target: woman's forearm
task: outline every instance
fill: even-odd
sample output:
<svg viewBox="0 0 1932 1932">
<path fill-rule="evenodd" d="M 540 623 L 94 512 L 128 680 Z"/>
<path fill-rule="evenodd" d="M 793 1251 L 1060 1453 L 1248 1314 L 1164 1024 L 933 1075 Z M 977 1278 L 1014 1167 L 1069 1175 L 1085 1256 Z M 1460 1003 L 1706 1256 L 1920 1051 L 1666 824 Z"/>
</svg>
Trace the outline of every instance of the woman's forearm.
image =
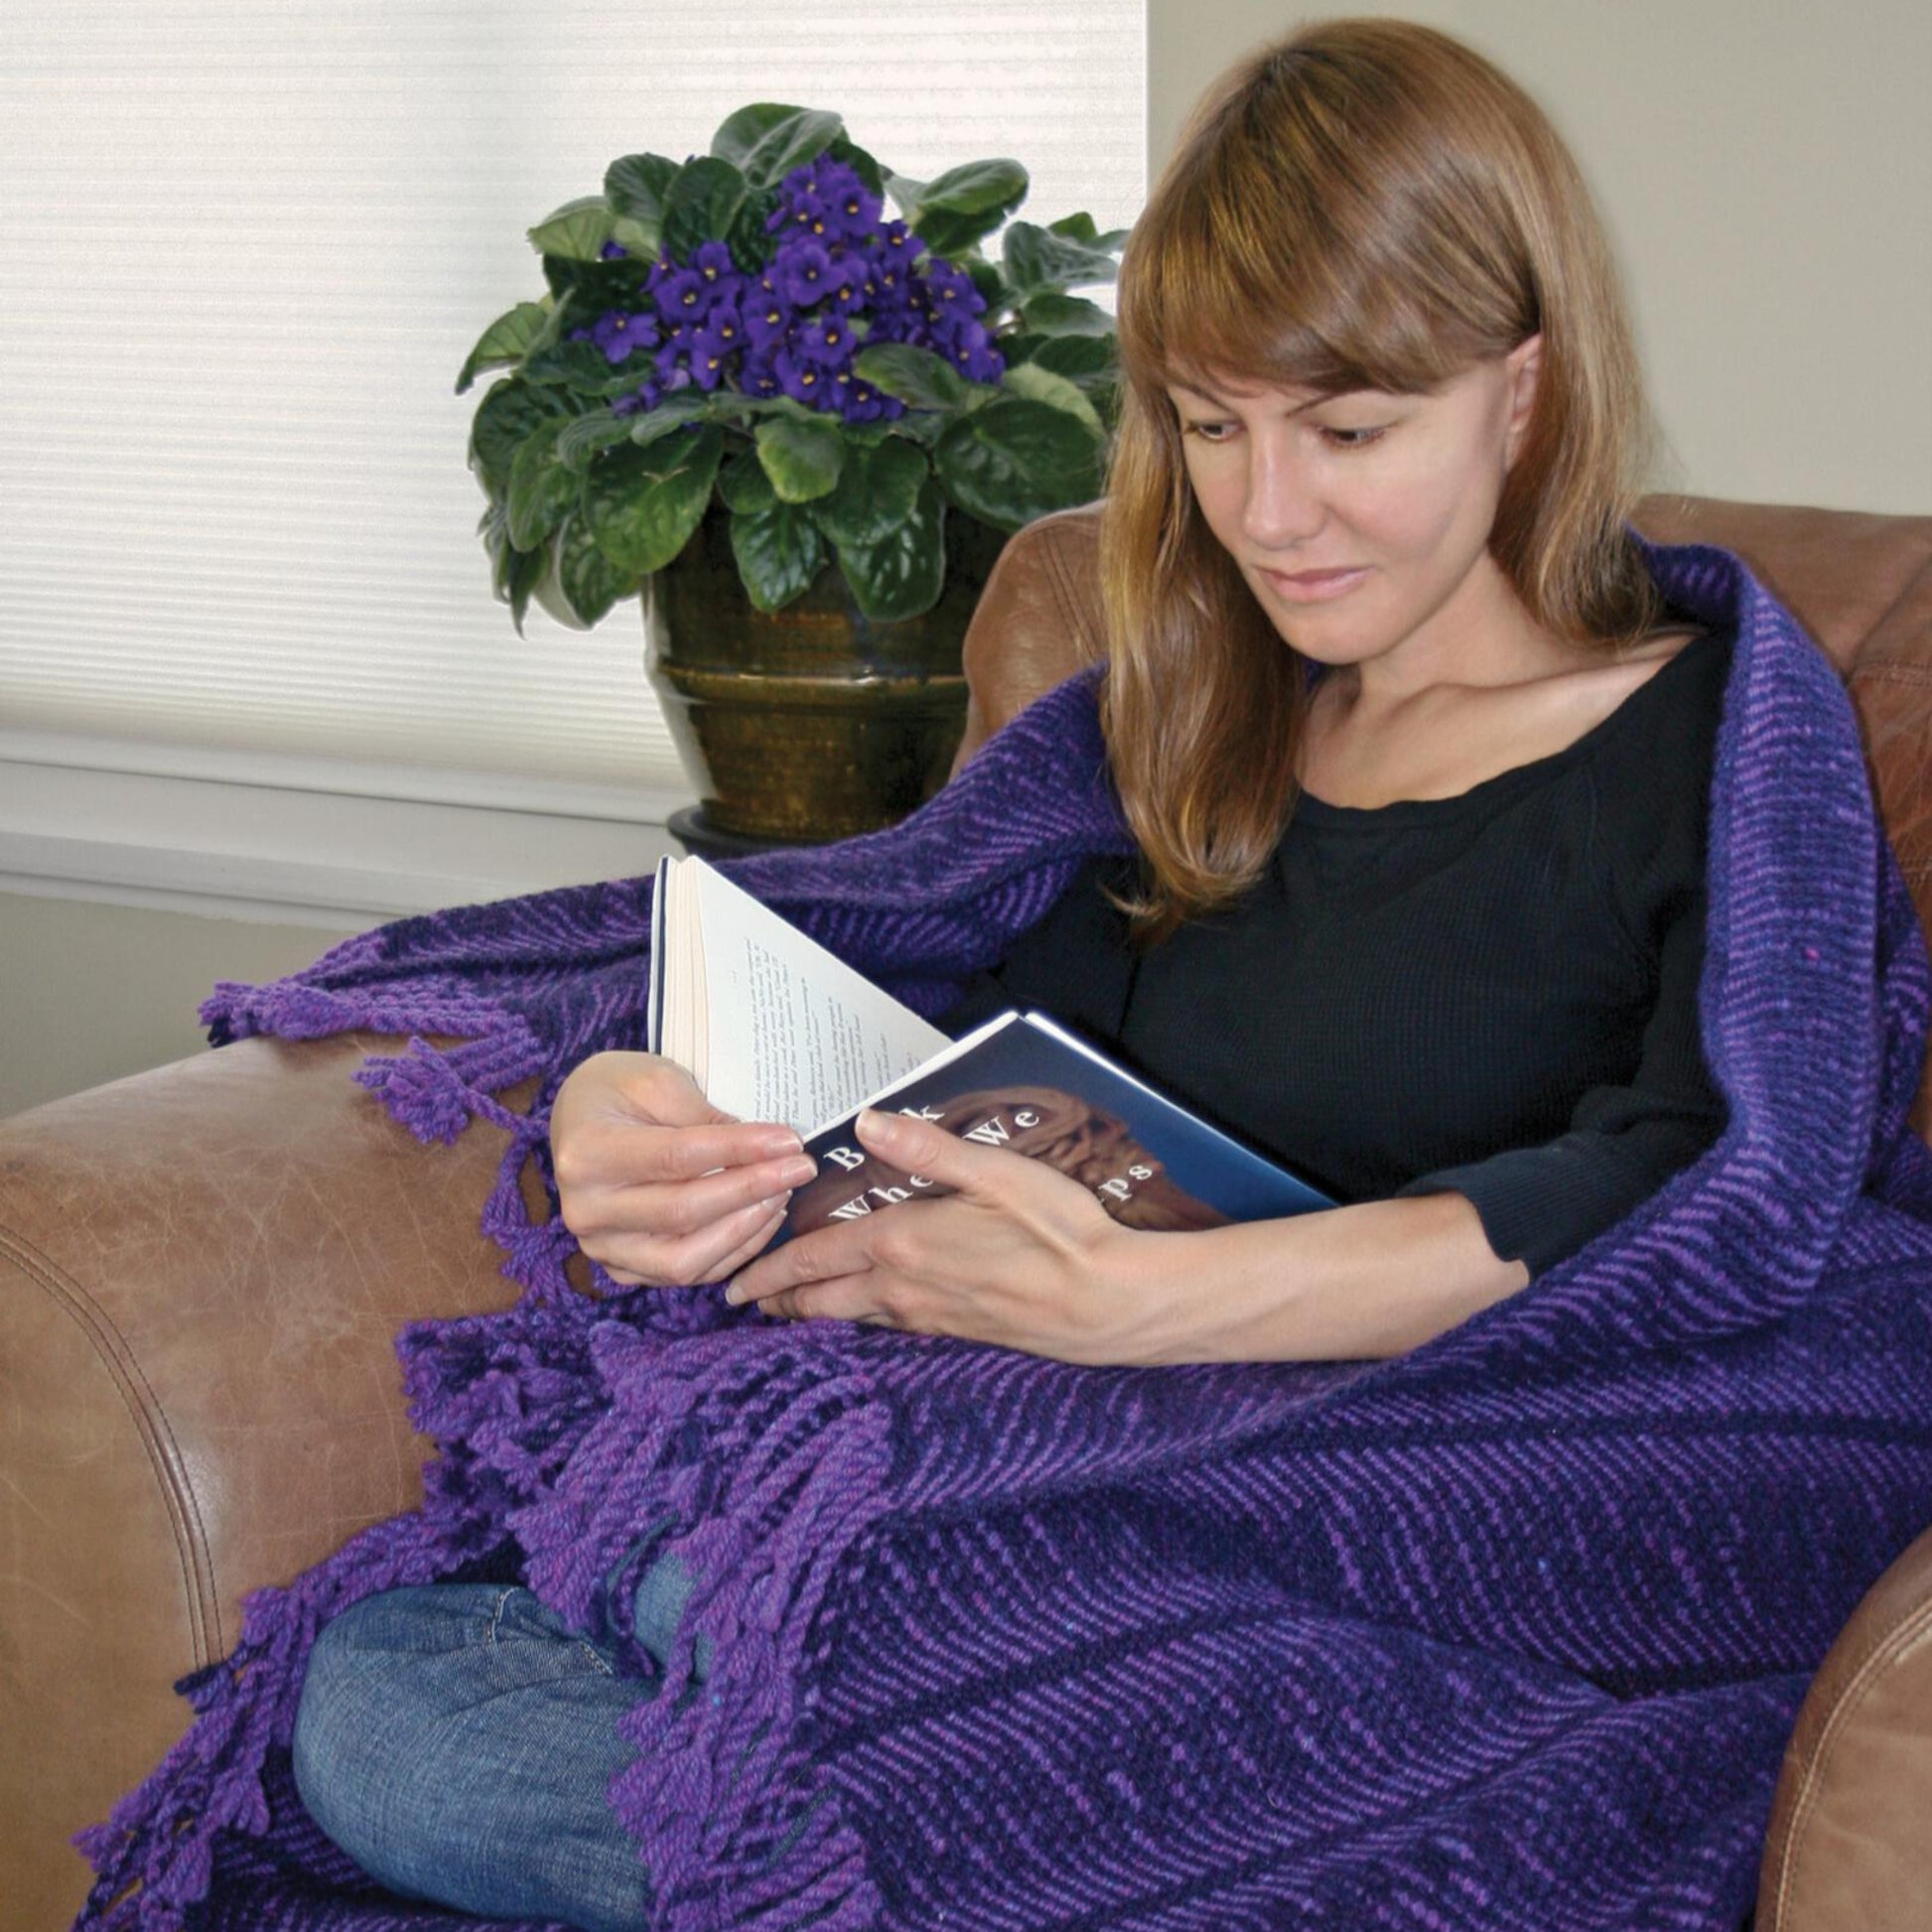
<svg viewBox="0 0 1932 1932">
<path fill-rule="evenodd" d="M 1245 1224 L 1197 1233 L 1142 1236 L 1121 1243 L 1118 1255 L 1133 1315 L 1128 1358 L 1145 1363 L 1363 1358 L 1406 1352 L 1527 1285 L 1529 1272 L 1521 1261 L 1500 1261 L 1489 1247 L 1473 1205 L 1461 1194 L 1447 1193 L 1342 1207 L 1290 1219 Z"/>
</svg>

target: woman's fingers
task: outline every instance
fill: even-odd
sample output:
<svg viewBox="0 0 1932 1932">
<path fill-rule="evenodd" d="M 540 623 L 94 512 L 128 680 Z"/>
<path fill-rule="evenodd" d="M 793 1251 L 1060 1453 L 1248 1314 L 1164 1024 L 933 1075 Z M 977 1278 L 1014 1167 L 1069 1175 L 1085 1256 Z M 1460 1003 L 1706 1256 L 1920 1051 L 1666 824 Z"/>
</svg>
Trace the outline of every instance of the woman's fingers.
<svg viewBox="0 0 1932 1932">
<path fill-rule="evenodd" d="M 753 1165 L 721 1168 L 687 1180 L 634 1181 L 602 1189 L 581 1203 L 579 1221 L 571 1223 L 580 1236 L 615 1231 L 637 1232 L 673 1237 L 693 1233 L 753 1203 L 789 1191 L 811 1178 L 816 1170 L 808 1157 L 796 1153 L 784 1159 L 760 1161 Z"/>
<path fill-rule="evenodd" d="M 690 1234 L 673 1238 L 628 1234 L 581 1241 L 583 1246 L 614 1278 L 631 1286 L 686 1286 L 723 1279 L 751 1261 L 763 1249 L 779 1226 L 788 1197 L 782 1194 L 754 1202 Z"/>
</svg>

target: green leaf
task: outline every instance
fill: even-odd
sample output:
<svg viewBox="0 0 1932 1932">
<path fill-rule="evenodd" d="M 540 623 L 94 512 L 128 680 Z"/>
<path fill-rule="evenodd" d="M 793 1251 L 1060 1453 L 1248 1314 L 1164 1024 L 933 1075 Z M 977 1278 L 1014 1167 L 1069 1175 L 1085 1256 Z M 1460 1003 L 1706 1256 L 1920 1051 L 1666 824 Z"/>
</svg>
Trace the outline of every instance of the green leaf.
<svg viewBox="0 0 1932 1932">
<path fill-rule="evenodd" d="M 518 449 L 511 466 L 507 503 L 507 529 L 510 540 L 518 549 L 531 550 L 543 545 L 577 501 L 580 487 L 577 476 L 560 461 L 557 449 L 559 425 L 545 423 L 532 432 Z"/>
<path fill-rule="evenodd" d="M 566 256 L 547 254 L 542 257 L 542 266 L 548 288 L 561 307 L 568 302 L 586 325 L 611 308 L 635 311 L 646 305 L 645 286 L 653 263 L 637 257 L 581 261 Z"/>
<path fill-rule="evenodd" d="M 483 333 L 463 365 L 456 384 L 456 394 L 466 393 L 478 375 L 487 369 L 512 364 L 523 356 L 540 336 L 549 319 L 549 311 L 540 303 L 524 302 L 497 318 Z"/>
<path fill-rule="evenodd" d="M 620 394 L 638 388 L 645 378 L 647 358 L 636 368 L 627 372 L 622 364 L 613 364 L 594 342 L 565 340 L 537 350 L 526 359 L 521 375 L 527 381 L 538 385 L 567 387 L 594 395 Z"/>
<path fill-rule="evenodd" d="M 831 146 L 830 152 L 834 160 L 852 168 L 872 194 L 883 195 L 887 192 L 884 181 L 887 172 L 872 154 L 855 144 L 847 136 L 841 135 Z"/>
<path fill-rule="evenodd" d="M 764 224 L 779 203 L 775 191 L 755 188 L 747 196 L 732 222 L 727 241 L 735 265 L 745 274 L 754 274 L 762 269 L 772 252 L 773 238 Z"/>
<path fill-rule="evenodd" d="M 836 423 L 822 415 L 804 420 L 779 416 L 759 423 L 756 436 L 759 458 L 779 499 L 789 503 L 802 503 L 826 495 L 837 483 L 847 451 Z"/>
<path fill-rule="evenodd" d="M 1131 230 L 1121 228 L 1100 233 L 1090 212 L 1080 211 L 1046 224 L 1048 232 L 1102 250 L 1117 252 L 1129 237 Z"/>
<path fill-rule="evenodd" d="M 843 119 L 836 113 L 770 103 L 749 105 L 730 116 L 717 130 L 710 147 L 711 156 L 733 164 L 751 185 L 761 188 L 773 186 L 794 168 L 810 161 L 835 143 L 844 132 Z"/>
<path fill-rule="evenodd" d="M 708 400 L 700 393 L 682 391 L 667 397 L 652 410 L 631 419 L 629 440 L 640 448 L 652 444 L 671 431 L 703 419 L 709 412 Z"/>
<path fill-rule="evenodd" d="M 882 168 L 882 191 L 891 198 L 909 224 L 912 215 L 920 209 L 928 185 L 912 178 L 899 175 L 888 168 Z"/>
<path fill-rule="evenodd" d="M 1100 491 L 1102 443 L 1077 418 L 1035 399 L 1002 396 L 981 409 L 949 423 L 933 453 L 937 475 L 954 500 L 971 515 L 1005 530 L 1014 530 L 1047 512 L 1088 500 Z"/>
<path fill-rule="evenodd" d="M 891 437 L 874 447 L 847 447 L 843 468 L 834 490 L 812 503 L 812 512 L 821 530 L 842 548 L 880 544 L 912 514 L 920 491 L 930 476 L 929 462 L 919 449 L 900 438 Z"/>
<path fill-rule="evenodd" d="M 748 183 L 738 169 L 720 158 L 705 156 L 689 161 L 675 176 L 668 189 L 662 225 L 662 245 L 678 262 L 685 262 L 706 241 L 727 239 L 748 192 Z"/>
<path fill-rule="evenodd" d="M 599 547 L 583 514 L 577 513 L 566 518 L 554 540 L 554 570 L 536 592 L 547 611 L 561 622 L 586 630 L 599 621 L 619 600 L 636 591 L 639 581 L 616 568 Z"/>
<path fill-rule="evenodd" d="M 1116 329 L 1115 318 L 1096 304 L 1086 299 L 1048 292 L 1034 295 L 1023 304 L 1022 314 L 1026 328 L 1031 332 L 1050 336 L 1114 337 Z"/>
<path fill-rule="evenodd" d="M 560 460 L 568 467 L 581 474 L 593 457 L 605 450 L 630 440 L 634 417 L 620 416 L 610 411 L 600 411 L 576 418 L 564 425 L 558 436 L 557 451 Z"/>
<path fill-rule="evenodd" d="M 587 262 L 600 260 L 603 245 L 612 238 L 616 217 L 603 196 L 581 198 L 565 205 L 526 232 L 540 254 Z"/>
<path fill-rule="evenodd" d="M 669 187 L 678 172 L 678 165 L 663 155 L 645 153 L 624 157 L 612 164 L 605 175 L 604 196 L 613 210 L 650 233 L 649 251 L 654 252 L 656 237 L 661 228 Z"/>
<path fill-rule="evenodd" d="M 765 509 L 732 515 L 730 527 L 732 546 L 743 581 L 755 607 L 772 614 L 804 592 L 817 576 L 824 563 L 824 545 L 809 512 L 800 506 L 775 500 Z"/>
<path fill-rule="evenodd" d="M 755 449 L 740 450 L 727 459 L 720 471 L 717 482 L 718 492 L 729 510 L 737 513 L 756 514 L 770 508 L 779 500 Z"/>
<path fill-rule="evenodd" d="M 1040 367 L 1065 376 L 1087 389 L 1097 386 L 1112 387 L 1119 379 L 1117 345 L 1112 340 L 1093 336 L 1064 336 L 1051 338 L 1038 344 L 1031 359 Z"/>
<path fill-rule="evenodd" d="M 1111 428 L 1118 419 L 1120 373 L 1116 341 L 1112 338 L 1069 336 L 1041 340 L 1033 360 L 1036 367 L 1070 379 L 1092 402 L 1103 424 Z"/>
<path fill-rule="evenodd" d="M 1077 285 L 1114 282 L 1119 266 L 1113 254 L 1064 237 L 1029 222 L 1016 221 L 1009 226 L 1003 238 L 1003 257 L 1007 279 L 1019 300 L 1044 290 L 1060 290 Z"/>
<path fill-rule="evenodd" d="M 1085 425 L 1096 438 L 1105 435 L 1102 422 L 1093 404 L 1074 382 L 1034 362 L 1012 366 L 1006 372 L 1004 387 L 1015 394 L 1044 403 L 1067 412 Z"/>
<path fill-rule="evenodd" d="M 862 612 L 874 621 L 889 621 L 917 616 L 936 604 L 945 583 L 944 500 L 935 484 L 928 479 L 919 489 L 912 513 L 896 529 L 874 545 L 838 546 L 838 559 Z"/>
<path fill-rule="evenodd" d="M 709 501 L 723 448 L 723 433 L 713 425 L 702 425 L 683 436 L 662 438 L 647 447 L 612 450 L 594 464 L 584 483 L 584 507 L 589 526 L 599 548 L 620 571 L 637 578 L 664 567 L 680 552 L 695 530 Z"/>
<path fill-rule="evenodd" d="M 520 635 L 529 600 L 542 583 L 551 565 L 549 548 L 520 552 L 509 542 L 505 516 L 499 507 L 492 506 L 480 525 L 491 566 L 492 589 L 496 598 L 510 607 L 513 621 Z"/>
<path fill-rule="evenodd" d="M 495 382 L 480 403 L 474 423 L 470 448 L 470 463 L 491 495 L 500 497 L 508 490 L 512 464 L 520 447 L 534 430 L 547 421 L 561 421 L 569 412 L 569 405 L 553 391 L 526 384 L 514 377 Z"/>
<path fill-rule="evenodd" d="M 958 214 L 975 214 L 993 211 L 1003 214 L 1024 200 L 1030 185 L 1027 170 L 1016 160 L 999 159 L 968 163 L 950 170 L 926 185 L 920 199 L 922 210 L 939 209 Z"/>
<path fill-rule="evenodd" d="M 1030 182 L 1026 171 L 1017 161 L 1003 159 L 964 164 L 923 185 L 894 177 L 892 191 L 905 212 L 908 223 L 932 251 L 950 259 L 967 251 L 996 229 L 1026 197 Z M 900 187 L 911 193 L 913 206 L 907 208 Z"/>
<path fill-rule="evenodd" d="M 958 409 L 966 405 L 975 386 L 949 361 L 929 349 L 910 345 L 893 343 L 865 348 L 854 358 L 854 374 L 911 407 L 923 409 Z"/>
<path fill-rule="evenodd" d="M 1014 306 L 1014 298 L 998 265 L 986 261 L 983 257 L 972 256 L 963 263 L 976 290 L 988 307 L 986 314 L 982 319 L 990 329 L 995 319 Z"/>
</svg>

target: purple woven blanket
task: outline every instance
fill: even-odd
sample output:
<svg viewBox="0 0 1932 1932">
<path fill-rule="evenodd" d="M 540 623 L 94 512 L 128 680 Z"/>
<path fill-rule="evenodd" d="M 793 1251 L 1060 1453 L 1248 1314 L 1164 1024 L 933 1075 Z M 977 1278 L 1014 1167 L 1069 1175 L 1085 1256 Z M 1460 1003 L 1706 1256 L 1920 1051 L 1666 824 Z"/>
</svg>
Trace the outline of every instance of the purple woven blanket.
<svg viewBox="0 0 1932 1932">
<path fill-rule="evenodd" d="M 304 1659 L 319 1624 L 373 1589 L 505 1566 L 578 1620 L 671 1547 L 700 1581 L 663 1685 L 627 1722 L 639 1755 L 611 1793 L 655 1881 L 657 1932 L 942 1927 L 974 1932 L 1215 1932 L 1282 1927 L 1498 1932 L 1736 1928 L 1750 1903 L 1776 1769 L 1809 1675 L 1876 1573 L 1932 1518 L 1932 1160 L 1904 1124 L 1924 1053 L 1929 975 L 1913 911 L 1873 816 L 1852 710 L 1826 659 L 1728 556 L 1694 549 L 1655 556 L 1671 599 L 1739 635 L 1716 762 L 1703 1038 L 1731 1113 L 1721 1143 L 1632 1216 L 1522 1294 L 1405 1358 L 1382 1364 L 1091 1370 L 960 1342 L 728 1311 L 715 1289 L 582 1299 L 564 1284 L 567 1232 L 526 1218 L 515 1180 L 544 1151 L 544 1107 L 518 1117 L 491 1096 L 538 1072 L 547 1094 L 586 1051 L 640 1044 L 649 889 L 635 881 L 407 920 L 353 940 L 278 986 L 220 988 L 207 1013 L 216 1038 L 370 1028 L 467 1041 L 374 1062 L 359 1076 L 420 1136 L 449 1141 L 478 1114 L 510 1126 L 513 1145 L 483 1219 L 528 1292 L 511 1312 L 413 1327 L 399 1343 L 419 1425 L 441 1446 L 422 1511 L 371 1528 L 292 1586 L 253 1597 L 236 1655 L 186 1686 L 199 1716 L 184 1742 L 87 1842 L 101 1876 L 82 1926 L 419 1932 L 457 1920 L 377 1893 L 319 1838 L 291 1797 L 286 1749 Z M 925 1012 L 1044 910 L 1088 854 L 1125 845 L 1106 783 L 1088 677 L 1035 705 L 906 826 L 831 850 L 745 862 L 740 880 Z M 680 1700 L 698 1631 L 717 1645 L 709 1696 Z M 640 1675 L 653 1667 L 621 1627 L 610 1633 Z"/>
</svg>

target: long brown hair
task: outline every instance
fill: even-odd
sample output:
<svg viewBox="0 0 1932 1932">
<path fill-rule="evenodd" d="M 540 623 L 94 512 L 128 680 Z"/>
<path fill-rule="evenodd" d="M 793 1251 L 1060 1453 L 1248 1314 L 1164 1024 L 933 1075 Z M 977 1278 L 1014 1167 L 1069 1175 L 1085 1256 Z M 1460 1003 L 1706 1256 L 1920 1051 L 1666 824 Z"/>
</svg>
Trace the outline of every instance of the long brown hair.
<svg viewBox="0 0 1932 1932">
<path fill-rule="evenodd" d="M 1639 371 L 1607 245 L 1575 163 L 1537 104 L 1491 65 L 1444 33 L 1404 22 L 1362 19 L 1314 25 L 1257 53 L 1228 72 L 1197 109 L 1126 248 L 1118 295 L 1124 394 L 1100 544 L 1111 658 L 1102 711 L 1116 781 L 1152 874 L 1136 924 L 1148 940 L 1235 896 L 1260 874 L 1294 807 L 1307 667 L 1277 634 L 1194 506 L 1168 384 L 1224 377 L 1335 394 L 1358 389 L 1420 394 L 1541 333 L 1541 366 L 1531 418 L 1502 491 L 1489 548 L 1533 618 L 1551 632 L 1581 640 L 1623 643 L 1655 627 L 1658 600 L 1626 530 L 1648 430 Z"/>
</svg>

